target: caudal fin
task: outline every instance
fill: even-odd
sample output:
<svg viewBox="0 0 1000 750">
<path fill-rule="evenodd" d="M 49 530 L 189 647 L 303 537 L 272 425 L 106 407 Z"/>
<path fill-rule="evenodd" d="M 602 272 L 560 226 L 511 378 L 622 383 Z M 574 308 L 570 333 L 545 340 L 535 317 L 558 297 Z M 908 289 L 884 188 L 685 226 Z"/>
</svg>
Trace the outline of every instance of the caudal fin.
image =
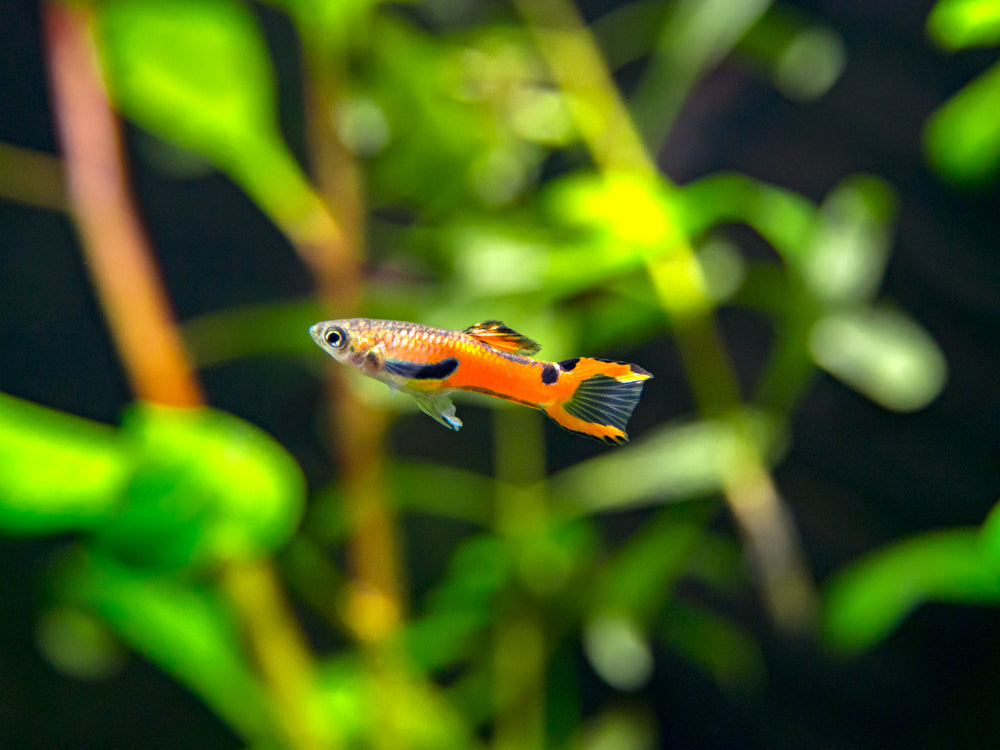
<svg viewBox="0 0 1000 750">
<path fill-rule="evenodd" d="M 545 413 L 557 423 L 568 430 L 608 442 L 620 444 L 629 440 L 625 430 L 629 419 L 641 396 L 644 381 L 653 376 L 638 365 L 591 358 L 580 358 L 559 363 L 560 374 L 558 379 L 571 378 L 578 383 L 574 391 L 565 399 L 545 408 Z"/>
</svg>

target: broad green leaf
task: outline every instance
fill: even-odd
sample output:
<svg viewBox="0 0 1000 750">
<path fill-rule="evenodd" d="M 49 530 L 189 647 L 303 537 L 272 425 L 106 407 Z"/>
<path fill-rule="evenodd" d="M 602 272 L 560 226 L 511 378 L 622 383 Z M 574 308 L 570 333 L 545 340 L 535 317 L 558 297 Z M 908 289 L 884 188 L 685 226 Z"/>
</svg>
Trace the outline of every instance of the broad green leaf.
<svg viewBox="0 0 1000 750">
<path fill-rule="evenodd" d="M 936 43 L 947 49 L 955 50 L 967 47 L 990 46 L 1000 43 L 1000 3 L 996 0 L 938 0 L 928 17 L 927 26 L 928 33 Z"/>
<path fill-rule="evenodd" d="M 904 412 L 917 410 L 929 404 L 943 389 L 947 376 L 947 364 L 937 344 L 921 326 L 901 312 L 887 308 L 860 308 L 827 314 L 813 326 L 809 338 L 809 349 L 816 363 L 832 375 L 887 409 Z"/>
<path fill-rule="evenodd" d="M 228 414 L 211 410 L 172 409 L 145 404 L 133 408 L 123 423 L 123 436 L 133 453 L 135 472 L 117 517 L 99 530 L 99 540 L 124 558 L 139 563 L 172 566 L 195 565 L 265 555 L 286 541 L 294 530 L 303 508 L 305 485 L 297 466 L 281 447 L 259 429 Z"/>
<path fill-rule="evenodd" d="M 144 574 L 101 555 L 89 555 L 81 551 L 61 561 L 56 578 L 56 596 L 59 601 L 94 612 L 110 625 L 122 640 L 184 685 L 203 700 L 238 733 L 246 739 L 264 740 L 276 738 L 267 697 L 240 647 L 240 634 L 228 611 L 210 590 L 191 585 L 186 586 L 174 579 Z"/>
<path fill-rule="evenodd" d="M 0 394 L 0 531 L 31 534 L 61 532 L 91 527 L 115 512 L 130 475 L 131 463 L 112 428 L 30 403 L 4 394 Z"/>
<path fill-rule="evenodd" d="M 1000 108 L 1000 63 L 992 67 L 966 86 L 935 112 L 927 122 L 924 135 L 924 145 L 932 166 L 945 177 L 965 183 L 976 184 L 993 179 L 1000 168 L 1000 118 L 995 117 Z"/>
<path fill-rule="evenodd" d="M 274 75 L 263 36 L 249 8 L 232 0 L 161 0 L 157 2 L 134 2 L 130 0 L 110 0 L 97 6 L 100 47 L 113 101 L 125 115 L 156 136 L 201 155 L 236 181 L 287 233 L 302 240 L 314 232 L 322 206 L 282 139 L 277 121 Z"/>
<path fill-rule="evenodd" d="M 956 529 L 922 535 L 882 549 L 850 565 L 825 585 L 825 629 L 827 637 L 834 646 L 849 651 L 859 651 L 870 647 L 888 635 L 920 603 L 932 601 L 971 604 L 1000 604 L 1000 568 L 995 557 L 990 556 L 977 529 Z"/>
</svg>

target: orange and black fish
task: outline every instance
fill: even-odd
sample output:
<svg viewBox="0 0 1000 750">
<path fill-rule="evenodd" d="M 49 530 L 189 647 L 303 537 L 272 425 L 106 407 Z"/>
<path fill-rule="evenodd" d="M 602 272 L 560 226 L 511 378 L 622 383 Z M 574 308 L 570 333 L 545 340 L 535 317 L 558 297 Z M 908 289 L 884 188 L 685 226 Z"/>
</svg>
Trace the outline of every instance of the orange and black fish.
<svg viewBox="0 0 1000 750">
<path fill-rule="evenodd" d="M 556 363 L 533 359 L 541 346 L 497 320 L 488 320 L 457 332 L 413 323 L 355 318 L 320 322 L 309 328 L 313 340 L 335 359 L 414 397 L 423 411 L 448 428 L 457 430 L 463 425 L 448 394 L 454 391 L 473 391 L 542 410 L 559 425 L 571 431 L 613 443 L 627 442 L 626 424 L 638 402 L 645 381 L 653 376 L 638 365 L 593 358 L 575 358 Z"/>
</svg>

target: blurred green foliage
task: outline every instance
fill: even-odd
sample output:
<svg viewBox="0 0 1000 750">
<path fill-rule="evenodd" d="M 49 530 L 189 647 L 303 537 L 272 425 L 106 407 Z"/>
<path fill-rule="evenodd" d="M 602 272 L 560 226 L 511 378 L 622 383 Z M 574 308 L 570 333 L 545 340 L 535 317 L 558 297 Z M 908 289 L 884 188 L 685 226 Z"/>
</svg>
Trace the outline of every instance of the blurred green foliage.
<svg viewBox="0 0 1000 750">
<path fill-rule="evenodd" d="M 356 644 L 317 658 L 309 705 L 330 744 L 374 748 L 385 731 L 417 748 L 471 747 L 508 709 L 495 695 L 507 665 L 494 651 L 496 642 L 541 648 L 541 700 L 568 719 L 548 726 L 541 746 L 650 748 L 655 732 L 647 714 L 609 705 L 584 718 L 569 643 L 579 643 L 596 674 L 626 694 L 650 679 L 656 648 L 672 649 L 729 689 L 749 689 L 765 677 L 759 646 L 737 620 L 675 594 L 682 577 L 726 593 L 750 585 L 738 541 L 710 530 L 726 480 L 750 443 L 769 465 L 780 461 L 796 406 L 819 368 L 887 409 L 910 412 L 931 403 L 947 379 L 943 355 L 919 323 L 878 295 L 894 235 L 895 198 L 891 187 L 874 175 L 847 178 L 820 203 L 736 173 L 713 175 L 683 186 L 635 175 L 598 172 L 583 154 L 568 95 L 555 85 L 522 22 L 504 15 L 451 25 L 445 3 L 430 4 L 423 25 L 389 3 L 273 2 L 289 15 L 309 59 L 342 75 L 335 112 L 322 112 L 365 173 L 371 267 L 395 271 L 371 276 L 364 314 L 454 327 L 489 318 L 506 319 L 544 343 L 551 360 L 654 342 L 672 325 L 724 304 L 754 310 L 770 321 L 774 345 L 748 400 L 711 414 L 665 415 L 634 444 L 547 475 L 490 477 L 438 464 L 388 458 L 387 475 L 398 511 L 458 520 L 474 529 L 438 567 L 442 574 L 412 609 L 396 645 L 406 676 L 374 672 Z M 336 603 L 346 577 L 331 560 L 350 529 L 339 484 L 314 489 L 303 521 L 307 489 L 292 457 L 258 428 L 214 410 L 179 411 L 138 404 L 116 430 L 0 395 L 0 529 L 11 534 L 74 534 L 51 574 L 51 608 L 39 630 L 40 646 L 55 666 L 77 676 L 100 676 L 117 663 L 111 633 L 188 687 L 250 744 L 265 748 L 278 740 L 274 710 L 212 575 L 226 562 L 275 555 L 295 591 L 346 638 Z M 144 130 L 209 162 L 236 183 L 292 238 L 321 201 L 278 129 L 274 70 L 253 6 L 230 0 L 95 3 L 102 56 L 114 105 Z M 646 143 L 660 144 L 693 85 L 729 54 L 765 75 L 792 98 L 820 97 L 839 75 L 845 53 L 835 30 L 766 2 L 679 2 L 639 2 L 595 22 L 594 30 L 613 64 L 650 59 L 630 106 Z M 979 530 L 955 530 L 915 539 L 879 552 L 838 577 L 827 590 L 825 627 L 833 643 L 852 649 L 870 646 L 923 600 L 997 602 L 998 512 Z M 304 332 L 321 314 L 314 300 L 219 311 L 185 324 L 185 336 L 199 367 L 264 353 L 322 360 Z M 935 164 L 952 177 L 979 178 L 1000 162 L 999 79 L 991 72 L 955 97 L 929 124 L 928 149 Z M 995 43 L 1000 29 L 995 3 L 941 1 L 928 22 L 934 39 L 950 49 Z M 604 538 L 599 516 L 640 507 L 648 519 L 623 541 Z M 746 259 L 725 228 L 745 224 L 774 248 L 772 260 Z M 514 436 L 529 457 L 543 452 L 537 430 L 504 431 L 498 415 L 497 451 Z M 362 399 L 388 410 L 409 406 L 359 378 L 350 381 Z M 665 301 L 647 275 L 650 262 L 662 263 L 673 293 Z M 693 244 L 695 265 L 671 264 L 681 242 Z M 550 178 L 542 167 L 555 152 L 566 165 Z M 503 523 L 507 503 L 528 511 Z"/>
<path fill-rule="evenodd" d="M 1000 64 L 996 64 L 960 90 L 928 120 L 925 135 L 925 144 L 931 164 L 945 177 L 958 182 L 975 185 L 993 181 L 1000 166 L 1000 127 L 994 114 L 1000 106 Z M 927 26 L 929 35 L 936 44 L 950 52 L 971 48 L 995 46 L 1000 40 L 1000 7 L 990 0 L 939 0 L 931 12 Z"/>
</svg>

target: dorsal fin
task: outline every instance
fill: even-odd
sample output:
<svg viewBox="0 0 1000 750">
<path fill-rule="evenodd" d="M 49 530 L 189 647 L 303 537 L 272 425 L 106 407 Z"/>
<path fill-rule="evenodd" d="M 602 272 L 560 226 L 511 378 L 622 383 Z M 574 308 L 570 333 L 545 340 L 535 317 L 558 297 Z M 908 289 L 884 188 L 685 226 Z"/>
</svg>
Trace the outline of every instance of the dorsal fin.
<svg viewBox="0 0 1000 750">
<path fill-rule="evenodd" d="M 517 354 L 530 356 L 536 354 L 541 348 L 539 344 L 529 338 L 510 328 L 498 320 L 487 320 L 466 328 L 462 332 L 485 343 L 494 348 Z"/>
</svg>

